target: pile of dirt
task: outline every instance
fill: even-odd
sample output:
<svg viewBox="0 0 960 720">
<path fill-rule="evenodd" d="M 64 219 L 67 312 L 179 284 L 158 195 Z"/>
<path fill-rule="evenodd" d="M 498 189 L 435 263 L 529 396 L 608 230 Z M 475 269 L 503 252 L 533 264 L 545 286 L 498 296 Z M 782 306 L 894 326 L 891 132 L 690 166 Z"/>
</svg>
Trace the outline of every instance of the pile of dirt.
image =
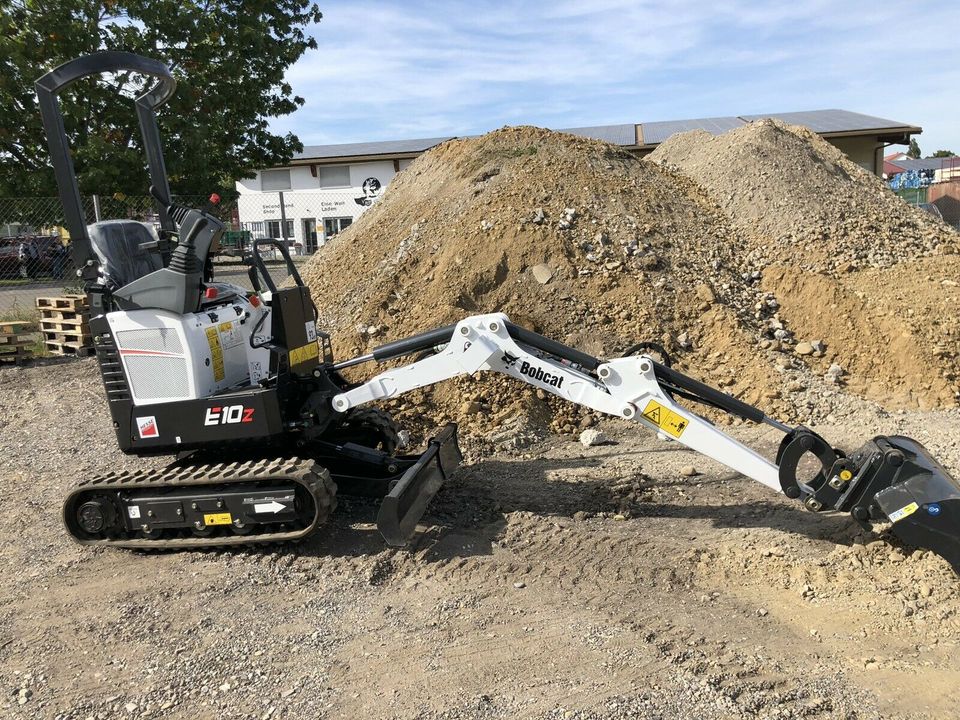
<svg viewBox="0 0 960 720">
<path fill-rule="evenodd" d="M 781 316 L 796 338 L 823 338 L 823 351 L 807 358 L 810 369 L 826 375 L 833 364 L 843 369 L 842 379 L 845 389 L 889 407 L 913 407 L 924 409 L 953 406 L 960 393 L 960 317 L 955 309 L 960 306 L 960 255 L 904 261 L 892 268 L 866 270 L 841 276 L 798 272 L 792 266 L 772 266 L 765 271 L 761 285 L 777 300 Z"/>
<path fill-rule="evenodd" d="M 713 328 L 749 347 L 754 340 L 735 309 L 752 307 L 756 293 L 752 280 L 741 277 L 736 256 L 737 236 L 722 213 L 692 181 L 605 143 L 529 127 L 503 129 L 479 138 L 450 141 L 422 156 L 394 179 L 383 199 L 316 256 L 302 274 L 314 293 L 325 325 L 333 331 L 337 357 L 355 355 L 385 341 L 427 330 L 475 313 L 504 311 L 517 323 L 601 356 L 613 356 L 639 341 L 653 340 L 674 351 L 693 351 Z M 501 392 L 505 379 L 447 384 L 431 391 L 434 404 L 463 420 L 462 405 L 493 428 L 523 408 L 535 414 L 539 399 L 510 381 L 509 391 Z M 776 379 L 769 363 L 745 353 L 735 364 L 742 389 L 766 387 Z M 542 408 L 545 416 L 559 412 L 553 428 L 570 431 L 594 422 L 571 407 Z M 414 409 L 424 398 L 418 396 L 394 409 Z"/>
<path fill-rule="evenodd" d="M 808 244 L 807 256 L 785 266 L 771 266 L 745 239 L 745 226 L 761 225 L 740 213 L 740 201 L 723 208 L 711 196 L 715 189 L 670 167 L 640 159 L 607 143 L 529 127 L 505 128 L 481 137 L 447 142 L 423 155 L 396 177 L 382 200 L 311 260 L 302 273 L 313 292 L 338 358 L 355 356 L 385 342 L 454 322 L 469 314 L 503 311 L 515 322 L 599 356 L 614 357 L 638 341 L 656 341 L 669 350 L 683 370 L 785 419 L 813 422 L 824 377 L 836 390 L 845 385 L 876 401 L 903 408 L 952 406 L 957 392 L 955 326 L 934 316 L 936 302 L 917 301 L 915 315 L 873 323 L 874 315 L 897 303 L 879 303 L 855 290 L 859 271 L 846 274 L 842 300 L 828 298 L 836 279 L 799 271 L 814 265 L 813 256 L 837 257 L 836 248 L 863 247 L 863 229 L 853 232 L 847 220 L 823 219 L 839 209 L 801 192 L 789 201 L 807 204 L 808 218 L 819 216 L 831 240 Z M 453 419 L 482 434 L 511 423 L 513 437 L 549 426 L 555 431 L 574 432 L 593 424 L 598 417 L 510 380 L 488 376 L 480 380 L 465 378 L 407 395 L 388 405 L 408 424 L 421 425 Z M 847 177 L 847 198 L 877 195 L 876 202 L 864 204 L 885 239 L 864 257 L 891 259 L 884 249 L 909 225 L 915 245 L 927 253 L 941 243 L 941 231 L 842 158 L 830 156 L 830 177 Z M 735 175 L 750 175 L 743 163 L 758 136 L 781 137 L 779 165 L 798 165 L 806 157 L 817 167 L 827 162 L 822 140 L 765 121 L 722 141 L 739 148 L 728 160 L 742 162 Z M 949 270 L 926 267 L 915 271 L 926 276 L 948 277 Z M 941 331 L 942 343 L 922 342 L 931 327 Z M 855 312 L 857 319 L 837 324 L 831 318 Z"/>
<path fill-rule="evenodd" d="M 647 159 L 662 165 L 675 167 L 701 185 L 723 208 L 744 237 L 752 241 L 753 251 L 746 259 L 758 266 L 785 261 L 818 271 L 889 266 L 902 259 L 932 254 L 942 247 L 956 248 L 957 236 L 947 225 L 896 197 L 878 177 L 853 163 L 844 153 L 812 131 L 767 118 L 717 136 L 699 130 L 675 135 L 659 146 Z"/>
</svg>

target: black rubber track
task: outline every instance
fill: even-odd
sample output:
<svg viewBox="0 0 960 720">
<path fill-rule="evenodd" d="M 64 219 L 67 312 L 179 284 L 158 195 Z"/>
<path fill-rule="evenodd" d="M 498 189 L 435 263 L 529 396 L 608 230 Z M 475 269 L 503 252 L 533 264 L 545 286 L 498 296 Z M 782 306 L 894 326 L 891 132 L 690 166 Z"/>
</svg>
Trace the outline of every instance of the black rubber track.
<svg viewBox="0 0 960 720">
<path fill-rule="evenodd" d="M 194 463 L 179 461 L 156 471 L 114 472 L 90 479 L 73 490 L 64 501 L 63 520 L 68 531 L 77 542 L 84 545 L 114 547 L 132 549 L 197 549 L 248 546 L 300 540 L 308 536 L 318 527 L 327 521 L 336 506 L 336 485 L 331 478 L 329 471 L 312 460 L 299 458 L 280 458 L 228 463 Z M 136 490 L 230 484 L 261 483 L 265 481 L 280 483 L 294 483 L 306 489 L 314 503 L 313 519 L 303 528 L 278 532 L 266 532 L 243 535 L 229 535 L 206 537 L 91 539 L 78 536 L 73 530 L 69 514 L 74 512 L 78 497 L 92 491 Z"/>
</svg>

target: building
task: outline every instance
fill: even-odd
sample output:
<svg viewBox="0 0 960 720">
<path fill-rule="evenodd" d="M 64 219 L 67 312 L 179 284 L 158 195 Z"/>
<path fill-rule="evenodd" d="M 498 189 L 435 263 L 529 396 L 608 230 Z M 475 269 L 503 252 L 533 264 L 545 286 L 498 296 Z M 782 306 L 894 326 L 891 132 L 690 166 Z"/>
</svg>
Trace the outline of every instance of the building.
<svg viewBox="0 0 960 720">
<path fill-rule="evenodd" d="M 906 171 L 914 171 L 928 175 L 931 182 L 944 182 L 954 179 L 960 179 L 960 157 L 954 156 L 921 158 L 915 159 L 903 156 L 899 153 L 893 156 L 888 155 L 884 158 L 886 174 L 890 177 L 895 174 Z"/>
<path fill-rule="evenodd" d="M 254 177 L 237 182 L 238 210 L 235 222 L 254 237 L 285 238 L 299 252 L 310 253 L 350 224 L 380 196 L 396 173 L 406 168 L 416 156 L 453 137 L 437 137 L 423 139 L 314 146 L 306 146 L 287 166 L 259 170 Z M 719 134 L 759 119 L 776 118 L 788 123 L 806 126 L 836 146 L 862 167 L 878 175 L 884 172 L 883 149 L 892 144 L 908 145 L 912 135 L 922 132 L 921 127 L 840 109 L 822 110 L 571 128 L 561 131 L 610 142 L 643 157 L 673 134 L 697 129 Z"/>
<path fill-rule="evenodd" d="M 923 207 L 932 213 L 937 214 L 947 223 L 954 227 L 960 228 L 960 157 L 956 156 L 923 158 L 913 159 L 898 153 L 884 157 L 884 176 L 889 182 L 892 189 L 906 201 Z M 935 206 L 935 210 L 927 206 Z"/>
</svg>

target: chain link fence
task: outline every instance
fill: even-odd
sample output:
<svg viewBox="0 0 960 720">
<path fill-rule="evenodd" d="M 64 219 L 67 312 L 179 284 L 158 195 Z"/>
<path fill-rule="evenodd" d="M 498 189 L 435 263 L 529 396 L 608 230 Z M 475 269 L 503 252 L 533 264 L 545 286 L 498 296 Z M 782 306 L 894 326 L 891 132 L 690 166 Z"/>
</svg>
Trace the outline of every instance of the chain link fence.
<svg viewBox="0 0 960 720">
<path fill-rule="evenodd" d="M 296 262 L 304 262 L 347 227 L 380 197 L 378 187 L 325 189 L 314 191 L 251 192 L 224 198 L 215 206 L 204 196 L 176 196 L 173 201 L 191 207 L 205 208 L 219 217 L 227 227 L 214 262 L 216 279 L 250 288 L 243 256 L 248 253 L 254 240 L 273 239 L 285 243 Z M 69 234 L 64 225 L 62 206 L 56 197 L 0 198 L 0 320 L 32 320 L 36 318 L 36 298 L 76 293 L 81 290 L 71 255 Z M 82 201 L 88 223 L 111 219 L 130 219 L 160 227 L 155 202 L 150 196 L 83 196 Z M 266 247 L 262 252 L 268 260 L 279 261 L 278 253 Z"/>
</svg>

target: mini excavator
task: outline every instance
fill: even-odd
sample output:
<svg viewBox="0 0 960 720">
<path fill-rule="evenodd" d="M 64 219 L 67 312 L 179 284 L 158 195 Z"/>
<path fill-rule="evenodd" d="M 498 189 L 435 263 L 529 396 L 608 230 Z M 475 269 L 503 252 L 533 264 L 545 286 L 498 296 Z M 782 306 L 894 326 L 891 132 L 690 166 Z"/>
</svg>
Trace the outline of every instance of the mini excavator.
<svg viewBox="0 0 960 720">
<path fill-rule="evenodd" d="M 55 68 L 37 81 L 36 88 L 76 267 L 89 299 L 91 331 L 119 448 L 135 456 L 171 456 L 171 462 L 162 469 L 109 473 L 84 480 L 65 500 L 62 516 L 69 534 L 82 544 L 128 548 L 199 548 L 246 545 L 306 538 L 334 510 L 336 493 L 382 497 L 376 523 L 387 545 L 402 546 L 411 538 L 431 499 L 462 460 L 453 423 L 439 429 L 419 455 L 402 454 L 395 422 L 370 404 L 458 376 L 487 371 L 498 372 L 581 406 L 629 421 L 716 460 L 817 512 L 847 512 L 864 527 L 887 526 L 906 545 L 933 550 L 960 570 L 960 486 L 919 442 L 903 436 L 878 436 L 847 456 L 809 428 L 787 426 L 752 406 L 681 373 L 647 353 L 603 360 L 513 324 L 502 312 L 471 316 L 456 323 L 384 344 L 361 356 L 335 362 L 329 338 L 318 326 L 318 311 L 283 242 L 255 239 L 246 260 L 252 290 L 214 280 L 209 256 L 226 229 L 210 208 L 188 208 L 171 200 L 155 112 L 176 91 L 170 69 L 158 61 L 112 50 L 82 57 Z M 148 77 L 147 90 L 135 100 L 160 228 L 125 218 L 86 224 L 57 95 L 83 77 L 124 72 Z M 784 435 L 772 463 L 688 409 L 695 402 L 777 430 Z M 292 282 L 278 288 L 261 252 L 268 246 L 280 253 Z M 362 383 L 348 382 L 341 372 L 346 368 L 387 361 L 392 366 Z M 805 458 L 815 467 L 801 479 L 798 469 Z"/>
</svg>

